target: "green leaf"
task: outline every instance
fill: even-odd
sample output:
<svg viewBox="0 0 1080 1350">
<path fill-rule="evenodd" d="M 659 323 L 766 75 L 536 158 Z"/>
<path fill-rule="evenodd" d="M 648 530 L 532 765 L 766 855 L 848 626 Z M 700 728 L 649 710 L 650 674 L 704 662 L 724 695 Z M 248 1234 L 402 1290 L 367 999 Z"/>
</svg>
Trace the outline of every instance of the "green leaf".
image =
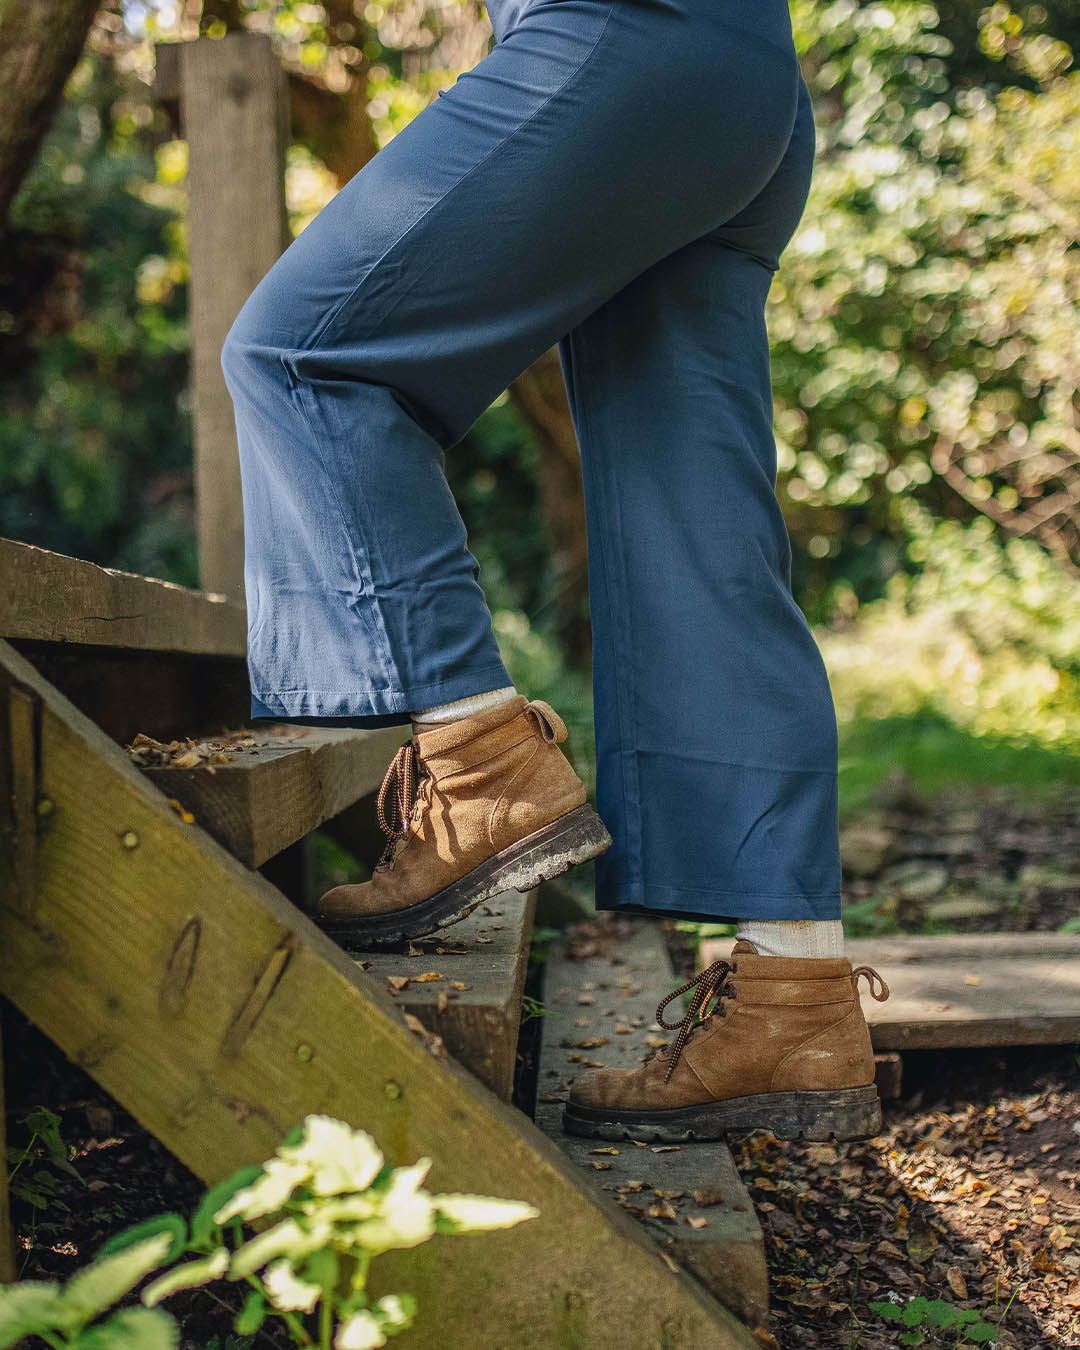
<svg viewBox="0 0 1080 1350">
<path fill-rule="evenodd" d="M 241 1310 L 237 1315 L 234 1321 L 234 1329 L 239 1335 L 248 1336 L 254 1335 L 261 1327 L 267 1315 L 267 1308 L 265 1299 L 259 1290 L 254 1289 L 249 1291 Z"/>
<path fill-rule="evenodd" d="M 120 1251 L 95 1259 L 93 1263 L 75 1275 L 65 1286 L 57 1308 L 58 1326 L 70 1330 L 78 1329 L 115 1303 L 137 1285 L 144 1276 L 164 1263 L 173 1240 L 171 1232 L 162 1231 Z"/>
<path fill-rule="evenodd" d="M 900 1338 L 900 1343 L 907 1345 L 920 1345 L 924 1343 L 926 1338 L 925 1333 L 921 1330 L 914 1330 L 904 1333 Z"/>
<path fill-rule="evenodd" d="M 223 1246 L 210 1256 L 183 1263 L 162 1275 L 142 1291 L 141 1298 L 145 1307 L 153 1307 L 164 1298 L 178 1290 L 199 1287 L 223 1276 L 229 1265 L 229 1252 Z"/>
<path fill-rule="evenodd" d="M 995 1339 L 997 1332 L 997 1327 L 983 1321 L 979 1321 L 964 1328 L 964 1338 L 977 1343 L 985 1343 Z"/>
<path fill-rule="evenodd" d="M 867 1305 L 870 1309 L 886 1319 L 899 1321 L 903 1320 L 903 1311 L 900 1306 L 891 1302 L 883 1301 L 879 1302 L 872 1302 Z"/>
<path fill-rule="evenodd" d="M 177 1212 L 167 1212 L 130 1226 L 109 1238 L 95 1253 L 95 1261 L 122 1251 L 146 1239 L 164 1233 L 170 1234 L 171 1240 L 169 1248 L 161 1264 L 176 1259 L 184 1250 L 187 1244 L 188 1232 L 186 1220 Z"/>
<path fill-rule="evenodd" d="M 927 1307 L 926 1320 L 935 1327 L 946 1328 L 955 1325 L 962 1320 L 959 1310 L 952 1305 L 942 1300 L 933 1300 L 928 1303 Z"/>
<path fill-rule="evenodd" d="M 178 1327 L 172 1318 L 161 1309 L 129 1308 L 120 1311 L 106 1321 L 85 1330 L 74 1343 L 73 1350 L 177 1350 L 179 1339 Z"/>
<path fill-rule="evenodd" d="M 923 1297 L 919 1296 L 909 1300 L 903 1310 L 902 1318 L 907 1327 L 917 1327 L 928 1319 L 930 1307 L 929 1301 Z"/>
<path fill-rule="evenodd" d="M 250 1185 L 264 1173 L 261 1165 L 249 1165 L 238 1170 L 206 1191 L 192 1218 L 191 1225 L 191 1243 L 197 1247 L 203 1247 L 216 1238 L 220 1228 L 214 1223 L 213 1215 L 220 1209 L 240 1190 Z"/>
<path fill-rule="evenodd" d="M 61 1118 L 46 1107 L 37 1107 L 20 1120 L 40 1139 L 44 1146 L 51 1162 L 56 1166 L 81 1181 L 84 1180 L 68 1159 L 68 1149 L 61 1137 L 60 1132 Z"/>
<path fill-rule="evenodd" d="M 0 1350 L 12 1346 L 28 1335 L 51 1329 L 56 1325 L 54 1315 L 61 1296 L 60 1286 L 57 1282 L 26 1281 L 0 1287 Z"/>
</svg>

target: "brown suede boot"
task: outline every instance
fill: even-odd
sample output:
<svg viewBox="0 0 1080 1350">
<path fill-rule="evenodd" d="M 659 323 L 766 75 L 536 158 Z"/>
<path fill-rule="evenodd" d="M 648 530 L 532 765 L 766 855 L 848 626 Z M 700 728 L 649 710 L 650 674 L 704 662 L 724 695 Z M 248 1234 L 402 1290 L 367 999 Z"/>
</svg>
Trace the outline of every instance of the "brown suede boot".
<svg viewBox="0 0 1080 1350">
<path fill-rule="evenodd" d="M 519 695 L 498 706 L 418 734 L 403 746 L 389 767 L 377 800 L 380 825 L 388 837 L 388 847 L 369 882 L 336 886 L 319 898 L 315 920 L 337 942 L 364 947 L 384 945 L 424 935 L 465 917 L 483 901 L 507 889 L 525 891 L 603 852 L 611 843 L 610 835 L 586 799 L 585 787 L 557 745 L 566 739 L 565 725 L 549 704 Z M 394 821 L 387 820 L 386 805 L 394 792 Z"/>
<path fill-rule="evenodd" d="M 751 941 L 738 940 L 728 960 L 720 960 L 664 999 L 656 1011 L 659 1024 L 679 1034 L 638 1070 L 612 1069 L 588 1071 L 573 1083 L 562 1121 L 568 1133 L 598 1138 L 672 1142 L 715 1139 L 765 1128 L 781 1139 L 838 1140 L 872 1137 L 882 1129 L 870 1035 L 859 999 L 858 975 L 865 974 L 875 1001 L 889 997 L 886 982 L 870 966 L 851 967 L 849 958 L 789 958 L 760 955 Z M 665 1023 L 662 1014 L 670 999 L 695 988 L 688 1014 L 679 1023 Z"/>
</svg>

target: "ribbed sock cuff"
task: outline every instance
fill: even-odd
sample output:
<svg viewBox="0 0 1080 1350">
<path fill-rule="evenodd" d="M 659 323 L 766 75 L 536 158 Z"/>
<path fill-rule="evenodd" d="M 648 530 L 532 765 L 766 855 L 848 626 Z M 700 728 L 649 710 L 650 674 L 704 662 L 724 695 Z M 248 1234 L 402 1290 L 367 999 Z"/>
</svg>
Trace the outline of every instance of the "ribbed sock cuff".
<svg viewBox="0 0 1080 1350">
<path fill-rule="evenodd" d="M 736 938 L 752 941 L 760 954 L 794 958 L 806 957 L 815 958 L 839 957 L 844 954 L 844 936 L 842 920 L 748 920 L 739 920 Z"/>
<path fill-rule="evenodd" d="M 510 700 L 517 696 L 517 689 L 513 685 L 466 697 L 449 703 L 415 711 L 411 715 L 414 727 L 418 724 L 445 723 L 469 717 Z"/>
</svg>

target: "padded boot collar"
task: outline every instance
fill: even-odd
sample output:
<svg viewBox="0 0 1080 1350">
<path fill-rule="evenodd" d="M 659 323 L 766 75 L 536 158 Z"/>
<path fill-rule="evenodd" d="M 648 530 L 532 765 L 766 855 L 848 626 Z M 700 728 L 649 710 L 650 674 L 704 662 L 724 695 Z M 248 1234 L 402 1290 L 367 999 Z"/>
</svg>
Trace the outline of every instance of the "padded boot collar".
<svg viewBox="0 0 1080 1350">
<path fill-rule="evenodd" d="M 414 738 L 420 758 L 433 777 L 438 778 L 480 764 L 492 756 L 536 736 L 550 743 L 563 742 L 567 735 L 565 724 L 556 712 L 542 700 L 530 700 L 519 694 L 503 703 L 472 716 L 420 733 Z"/>
</svg>

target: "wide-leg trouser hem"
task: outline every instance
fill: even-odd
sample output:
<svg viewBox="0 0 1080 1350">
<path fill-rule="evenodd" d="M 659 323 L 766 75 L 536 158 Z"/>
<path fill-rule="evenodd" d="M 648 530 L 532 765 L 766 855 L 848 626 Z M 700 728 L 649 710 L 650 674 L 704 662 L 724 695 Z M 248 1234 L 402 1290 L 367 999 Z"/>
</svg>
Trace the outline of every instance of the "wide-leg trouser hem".
<svg viewBox="0 0 1080 1350">
<path fill-rule="evenodd" d="M 389 725 L 407 722 L 414 711 L 512 685 L 513 681 L 504 664 L 499 663 L 479 670 L 460 674 L 439 682 L 405 689 L 365 689 L 346 691 L 292 690 L 251 692 L 251 717 L 284 720 L 296 718 L 324 719 L 339 725 Z"/>
<path fill-rule="evenodd" d="M 643 883 L 620 885 L 603 899 L 597 895 L 596 906 L 597 910 L 676 918 L 700 922 L 719 923 L 736 922 L 741 919 L 774 920 L 835 920 L 841 917 L 841 895 L 835 891 L 818 895 L 736 893 L 721 891 L 707 891 Z"/>
</svg>

